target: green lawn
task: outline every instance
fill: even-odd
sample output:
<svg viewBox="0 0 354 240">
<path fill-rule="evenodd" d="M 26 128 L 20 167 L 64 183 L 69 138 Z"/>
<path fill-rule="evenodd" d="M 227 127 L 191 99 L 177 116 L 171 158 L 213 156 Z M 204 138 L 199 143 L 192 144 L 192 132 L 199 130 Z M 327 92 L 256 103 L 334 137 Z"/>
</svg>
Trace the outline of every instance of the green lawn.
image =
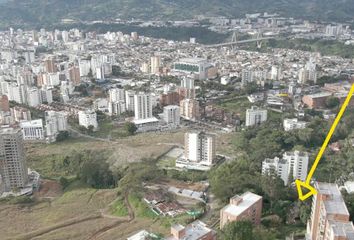
<svg viewBox="0 0 354 240">
<path fill-rule="evenodd" d="M 123 198 L 118 198 L 113 204 L 111 207 L 112 213 L 113 215 L 121 217 L 128 216 L 128 210 L 125 205 L 124 202 Z"/>
</svg>

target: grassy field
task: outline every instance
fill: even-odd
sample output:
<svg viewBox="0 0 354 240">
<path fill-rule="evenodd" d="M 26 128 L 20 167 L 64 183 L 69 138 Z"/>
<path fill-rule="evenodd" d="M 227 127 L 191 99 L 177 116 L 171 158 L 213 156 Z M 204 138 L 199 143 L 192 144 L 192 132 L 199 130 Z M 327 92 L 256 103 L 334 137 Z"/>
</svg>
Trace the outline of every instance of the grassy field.
<svg viewBox="0 0 354 240">
<path fill-rule="evenodd" d="M 245 115 L 246 109 L 251 107 L 253 104 L 249 102 L 249 100 L 245 97 L 246 98 L 241 98 L 229 101 L 227 101 L 219 103 L 219 106 L 224 109 L 228 111 L 233 112 L 239 114 L 242 120 L 246 119 L 245 118 Z"/>
</svg>

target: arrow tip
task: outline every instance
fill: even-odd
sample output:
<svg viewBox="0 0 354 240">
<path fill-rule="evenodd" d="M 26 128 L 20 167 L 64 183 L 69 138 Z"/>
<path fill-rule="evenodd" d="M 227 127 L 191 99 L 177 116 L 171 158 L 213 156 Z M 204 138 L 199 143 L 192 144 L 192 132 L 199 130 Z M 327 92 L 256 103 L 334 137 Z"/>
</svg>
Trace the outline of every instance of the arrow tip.
<svg viewBox="0 0 354 240">
<path fill-rule="evenodd" d="M 299 198 L 302 202 L 313 195 L 317 194 L 317 193 L 316 189 L 309 184 L 298 179 L 295 182 L 298 193 Z"/>
</svg>

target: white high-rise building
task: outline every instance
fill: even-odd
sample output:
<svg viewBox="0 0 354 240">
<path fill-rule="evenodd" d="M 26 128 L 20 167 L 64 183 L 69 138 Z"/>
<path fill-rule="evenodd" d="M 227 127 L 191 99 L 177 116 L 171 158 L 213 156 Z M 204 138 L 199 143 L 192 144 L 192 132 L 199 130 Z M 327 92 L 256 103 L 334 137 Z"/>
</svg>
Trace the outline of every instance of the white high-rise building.
<svg viewBox="0 0 354 240">
<path fill-rule="evenodd" d="M 153 117 L 152 110 L 153 109 L 152 104 L 152 98 L 150 94 L 146 93 L 139 93 L 134 95 L 134 106 L 135 120 L 148 119 Z"/>
<path fill-rule="evenodd" d="M 125 104 L 125 90 L 120 88 L 113 88 L 108 91 L 109 95 L 109 101 L 112 102 L 124 102 Z"/>
<path fill-rule="evenodd" d="M 5 191 L 10 191 L 13 189 L 18 188 L 25 187 L 28 181 L 28 172 L 26 162 L 22 131 L 20 129 L 6 128 L 2 128 L 0 131 L 0 176 L 5 186 Z"/>
<path fill-rule="evenodd" d="M 46 136 L 49 141 L 55 141 L 57 134 L 61 131 L 67 131 L 68 129 L 68 117 L 66 113 L 65 112 L 47 111 L 45 113 L 45 130 Z"/>
<path fill-rule="evenodd" d="M 307 152 L 293 151 L 295 152 L 285 152 L 282 157 L 282 159 L 277 158 L 271 159 L 265 159 L 262 163 L 262 174 L 268 174 L 273 171 L 283 180 L 285 185 L 287 185 L 289 180 L 289 175 L 294 179 L 292 180 L 300 179 L 301 181 L 305 181 L 307 176 L 309 156 Z"/>
<path fill-rule="evenodd" d="M 213 165 L 216 155 L 216 149 L 215 136 L 211 134 L 209 134 L 202 132 L 187 132 L 189 133 L 185 133 L 185 145 L 184 158 L 189 161 L 199 163 L 205 165 Z"/>
<path fill-rule="evenodd" d="M 258 125 L 261 123 L 266 121 L 267 119 L 267 110 L 258 108 L 259 107 L 252 106 L 252 108 L 246 110 L 246 120 L 245 124 L 247 127 L 252 126 Z"/>
<path fill-rule="evenodd" d="M 133 112 L 134 110 L 134 98 L 135 92 L 130 90 L 125 92 L 125 96 L 126 110 L 129 111 Z"/>
<path fill-rule="evenodd" d="M 115 102 L 108 102 L 108 111 L 110 116 L 119 115 L 125 112 L 126 112 L 126 106 L 124 101 L 117 101 Z"/>
<path fill-rule="evenodd" d="M 41 91 L 40 89 L 41 101 L 42 103 L 46 103 L 51 104 L 53 101 L 52 90 L 47 88 L 48 87 L 42 87 Z"/>
<path fill-rule="evenodd" d="M 20 122 L 20 126 L 23 134 L 23 139 L 26 140 L 43 140 L 44 138 L 43 122 L 42 119 L 36 119 L 36 120 Z"/>
<path fill-rule="evenodd" d="M 150 63 L 151 69 L 151 74 L 159 74 L 160 70 L 161 61 L 161 57 L 159 56 L 154 56 L 152 57 L 151 58 L 151 65 Z"/>
<path fill-rule="evenodd" d="M 42 103 L 41 95 L 39 89 L 35 87 L 27 89 L 27 99 L 28 105 L 32 107 L 36 107 Z"/>
<path fill-rule="evenodd" d="M 89 126 L 93 126 L 95 130 L 96 129 L 98 128 L 97 115 L 95 111 L 91 110 L 88 110 L 84 111 L 79 111 L 78 115 L 79 117 L 79 125 L 88 128 Z"/>
<path fill-rule="evenodd" d="M 173 105 L 168 105 L 170 106 L 165 106 L 163 110 L 164 121 L 168 124 L 170 125 L 179 126 L 180 124 L 180 110 L 179 106 Z"/>
</svg>

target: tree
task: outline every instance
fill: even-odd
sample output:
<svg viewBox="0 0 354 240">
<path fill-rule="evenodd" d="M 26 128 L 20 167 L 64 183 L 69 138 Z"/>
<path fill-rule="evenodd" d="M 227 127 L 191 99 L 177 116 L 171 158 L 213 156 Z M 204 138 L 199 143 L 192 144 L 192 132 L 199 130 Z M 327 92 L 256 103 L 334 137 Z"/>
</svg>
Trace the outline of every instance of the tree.
<svg viewBox="0 0 354 240">
<path fill-rule="evenodd" d="M 136 133 L 137 129 L 136 125 L 135 124 L 131 122 L 127 122 L 124 127 L 125 129 L 129 134 L 130 135 L 134 135 Z"/>
<path fill-rule="evenodd" d="M 63 141 L 68 139 L 70 136 L 70 135 L 68 131 L 60 131 L 57 136 L 56 139 L 57 142 Z"/>
<path fill-rule="evenodd" d="M 253 227 L 251 222 L 247 221 L 235 221 L 237 222 L 232 222 L 226 225 L 222 230 L 222 239 L 225 240 L 247 240 L 254 239 L 253 236 Z"/>
<path fill-rule="evenodd" d="M 336 108 L 340 105 L 340 100 L 338 98 L 334 97 L 328 97 L 330 98 L 326 99 L 326 106 L 331 109 Z"/>
</svg>

